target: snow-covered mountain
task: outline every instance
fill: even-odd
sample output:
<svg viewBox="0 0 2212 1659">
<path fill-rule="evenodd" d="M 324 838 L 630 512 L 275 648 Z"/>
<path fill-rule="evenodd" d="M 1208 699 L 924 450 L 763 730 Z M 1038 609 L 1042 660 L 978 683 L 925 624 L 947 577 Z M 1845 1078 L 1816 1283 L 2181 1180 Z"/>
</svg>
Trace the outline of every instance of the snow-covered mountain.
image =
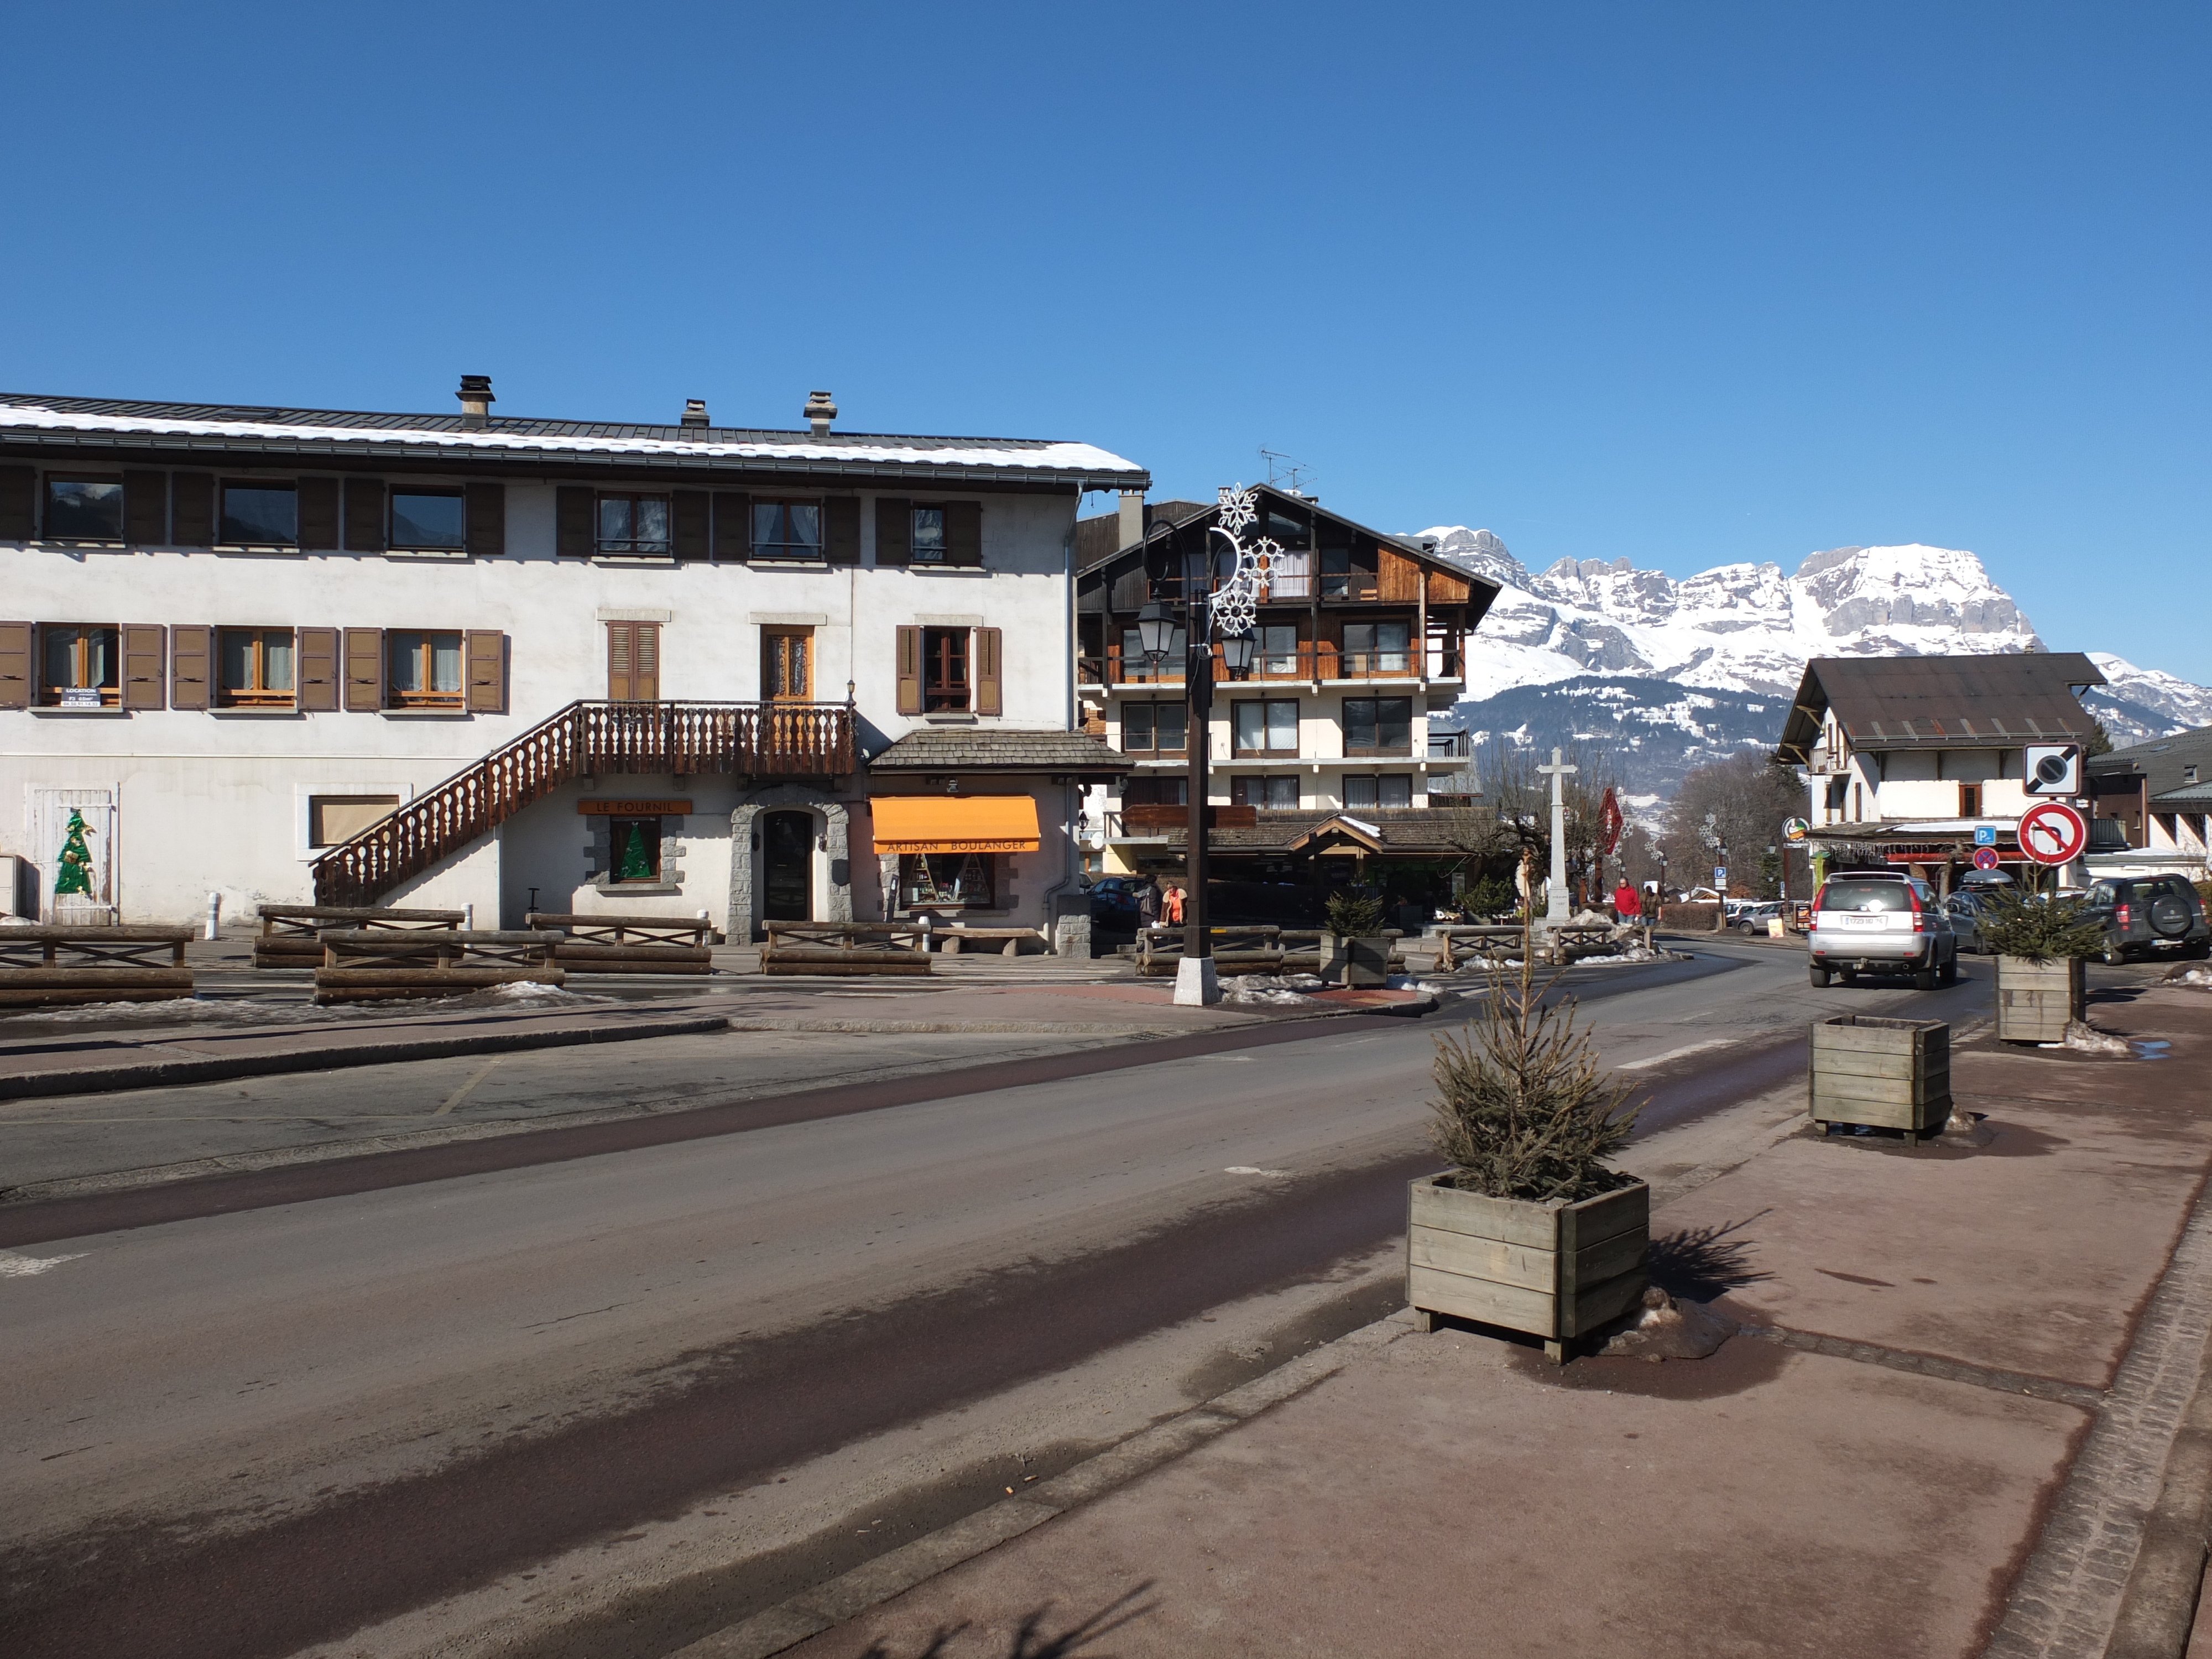
<svg viewBox="0 0 2212 1659">
<path fill-rule="evenodd" d="M 1579 737 L 1618 756 L 1632 787 L 1668 792 L 1685 769 L 1752 743 L 1771 744 L 1809 657 L 2001 653 L 2045 649 L 2032 624 L 1972 552 L 1920 545 L 1839 548 L 1810 555 L 1792 575 L 1774 562 L 1723 565 L 1679 581 L 1628 561 L 1563 560 L 1533 575 L 1492 532 L 1442 526 L 1419 533 L 1444 556 L 1504 585 L 1474 641 L 1460 716 L 1474 733 L 1507 732 L 1541 745 Z M 2112 684 L 2087 699 L 2118 744 L 2212 722 L 2212 690 L 2100 652 L 2091 653 Z"/>
</svg>

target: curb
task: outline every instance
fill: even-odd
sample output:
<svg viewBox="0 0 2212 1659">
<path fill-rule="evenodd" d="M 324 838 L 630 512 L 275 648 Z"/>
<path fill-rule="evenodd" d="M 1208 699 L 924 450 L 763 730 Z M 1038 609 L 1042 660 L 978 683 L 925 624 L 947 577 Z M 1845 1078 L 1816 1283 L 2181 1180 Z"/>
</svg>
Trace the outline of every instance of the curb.
<svg viewBox="0 0 2212 1659">
<path fill-rule="evenodd" d="M 640 1021 L 623 1024 L 359 1044 L 4 1076 L 0 1074 L 0 1101 L 110 1092 L 253 1077 L 372 1066 L 422 1060 L 697 1034 L 726 1030 L 731 1023 L 724 1015 Z"/>
<path fill-rule="evenodd" d="M 1151 1038 L 1203 1035 L 1209 1028 L 1137 1026 L 1099 1022 L 994 1020 L 982 1019 L 909 1020 L 857 1018 L 754 1018 L 730 1017 L 727 1028 L 735 1032 L 919 1035 L 933 1034 L 1026 1034 L 1085 1036 L 1114 1036 Z"/>
<path fill-rule="evenodd" d="M 2181 1659 L 2190 1644 L 2208 1557 L 2208 1528 L 2212 1528 L 2212 1339 L 2203 1350 L 2197 1382 L 2168 1455 L 2158 1500 L 2145 1520 L 2141 1544 L 2124 1590 L 2104 1659 Z"/>
<path fill-rule="evenodd" d="M 1336 1340 L 1255 1380 L 1147 1428 L 1019 1496 L 1009 1497 L 677 1650 L 668 1659 L 767 1659 L 842 1624 L 1081 1504 L 1103 1497 L 1308 1390 L 1346 1368 L 1353 1350 L 1381 1347 L 1411 1330 L 1409 1317 L 1401 1311 Z"/>
</svg>

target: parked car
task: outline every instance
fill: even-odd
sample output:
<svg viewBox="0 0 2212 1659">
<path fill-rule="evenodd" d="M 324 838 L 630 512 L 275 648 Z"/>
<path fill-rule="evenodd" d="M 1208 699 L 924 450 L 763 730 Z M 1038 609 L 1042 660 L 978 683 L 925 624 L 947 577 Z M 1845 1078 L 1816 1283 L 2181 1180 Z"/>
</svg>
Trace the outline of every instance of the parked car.
<svg viewBox="0 0 2212 1659">
<path fill-rule="evenodd" d="M 2176 874 L 2101 880 L 2093 884 L 2087 895 L 2087 912 L 2103 923 L 2106 939 L 2103 960 L 2110 963 L 2168 951 L 2201 958 L 2212 954 L 2212 923 L 2208 923 L 2203 902 L 2190 884 Z"/>
<path fill-rule="evenodd" d="M 1784 906 L 1778 902 L 1745 902 L 1734 909 L 1729 919 L 1730 925 L 1747 935 L 1762 936 L 1767 933 L 1769 919 L 1784 915 Z"/>
<path fill-rule="evenodd" d="M 1957 978 L 1957 940 L 1946 910 L 1928 883 L 1895 872 L 1855 871 L 1832 876 L 1817 893 L 1808 941 L 1812 983 L 1825 988 L 1834 975 L 1850 984 L 1861 973 L 1910 974 L 1917 989 L 1928 990 Z"/>
<path fill-rule="evenodd" d="M 1109 876 L 1094 881 L 1088 889 L 1093 925 L 1134 930 L 1138 921 L 1138 906 L 1134 890 L 1142 884 L 1142 878 Z"/>
<path fill-rule="evenodd" d="M 1989 912 L 1991 889 L 1966 889 L 1954 894 L 1948 902 L 1949 919 L 1960 951 L 1987 955 L 1990 949 L 1984 937 L 1984 926 Z"/>
</svg>

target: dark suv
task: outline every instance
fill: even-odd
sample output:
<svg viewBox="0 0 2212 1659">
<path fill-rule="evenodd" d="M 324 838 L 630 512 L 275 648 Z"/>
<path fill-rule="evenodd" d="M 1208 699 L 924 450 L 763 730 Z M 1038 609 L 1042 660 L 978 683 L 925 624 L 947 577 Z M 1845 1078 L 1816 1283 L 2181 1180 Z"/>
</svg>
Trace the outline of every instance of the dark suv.
<svg viewBox="0 0 2212 1659">
<path fill-rule="evenodd" d="M 2110 964 L 2170 949 L 2199 959 L 2212 954 L 2212 924 L 2208 924 L 2203 903 L 2191 884 L 2177 875 L 2106 878 L 2094 883 L 2086 895 L 2087 913 L 2104 926 L 2106 945 L 2103 959 Z"/>
</svg>

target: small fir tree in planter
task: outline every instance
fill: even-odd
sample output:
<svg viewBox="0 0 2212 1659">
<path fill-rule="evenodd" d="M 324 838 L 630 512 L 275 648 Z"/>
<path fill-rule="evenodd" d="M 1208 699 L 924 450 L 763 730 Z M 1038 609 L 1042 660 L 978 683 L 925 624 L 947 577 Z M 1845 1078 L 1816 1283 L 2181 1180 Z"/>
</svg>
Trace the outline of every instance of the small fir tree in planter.
<svg viewBox="0 0 2212 1659">
<path fill-rule="evenodd" d="M 1531 939 L 1524 931 L 1521 959 L 1515 971 L 1495 970 L 1486 1009 L 1461 1037 L 1438 1037 L 1435 1142 L 1453 1168 L 1413 1182 L 1409 1192 L 1408 1299 L 1427 1328 L 1443 1313 L 1541 1336 L 1551 1356 L 1562 1360 L 1573 1340 L 1635 1307 L 1644 1291 L 1650 1194 L 1644 1183 L 1606 1164 L 1628 1141 L 1636 1115 L 1626 1087 L 1605 1074 L 1571 1000 L 1545 1006 L 1558 975 L 1537 981 Z"/>
<path fill-rule="evenodd" d="M 2103 923 L 2087 913 L 2085 900 L 2076 896 L 2044 896 L 2007 892 L 1994 896 L 1980 929 L 1984 944 L 1997 953 L 1997 1036 L 2001 1041 L 2034 1042 L 2064 1042 L 2068 1023 L 2079 1019 L 2083 1011 L 2083 959 L 2106 951 Z"/>
<path fill-rule="evenodd" d="M 1322 976 L 1328 980 L 1341 980 L 1346 986 L 1381 987 L 1388 981 L 1389 942 L 1382 930 L 1383 910 L 1380 902 L 1354 890 L 1343 890 L 1329 896 L 1327 910 L 1330 938 L 1324 951 Z"/>
</svg>

